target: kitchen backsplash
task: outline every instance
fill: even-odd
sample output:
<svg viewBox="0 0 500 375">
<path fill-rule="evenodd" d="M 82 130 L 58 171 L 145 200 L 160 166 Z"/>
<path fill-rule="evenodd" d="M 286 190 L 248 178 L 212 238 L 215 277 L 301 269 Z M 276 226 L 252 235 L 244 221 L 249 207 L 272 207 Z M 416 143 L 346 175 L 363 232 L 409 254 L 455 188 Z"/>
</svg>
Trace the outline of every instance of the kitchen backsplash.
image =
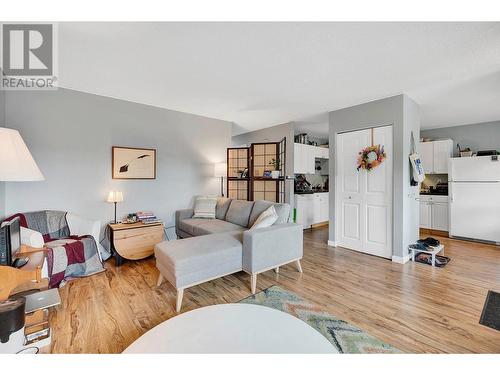
<svg viewBox="0 0 500 375">
<path fill-rule="evenodd" d="M 444 183 L 448 181 L 448 175 L 446 174 L 426 174 L 426 178 L 424 180 L 422 184 L 423 186 L 421 187 L 426 187 L 435 186 L 439 183 Z"/>
<path fill-rule="evenodd" d="M 306 174 L 305 176 L 308 182 L 311 183 L 312 186 L 321 185 L 319 186 L 323 187 L 325 183 L 328 176 L 324 176 L 317 174 Z"/>
</svg>

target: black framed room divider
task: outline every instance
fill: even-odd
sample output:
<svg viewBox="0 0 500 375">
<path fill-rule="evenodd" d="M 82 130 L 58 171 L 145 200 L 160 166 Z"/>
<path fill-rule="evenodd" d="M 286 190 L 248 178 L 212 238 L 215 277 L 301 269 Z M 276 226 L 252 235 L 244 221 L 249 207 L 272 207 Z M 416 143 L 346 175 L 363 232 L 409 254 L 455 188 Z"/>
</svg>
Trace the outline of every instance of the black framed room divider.
<svg viewBox="0 0 500 375">
<path fill-rule="evenodd" d="M 278 142 L 266 142 L 252 143 L 249 147 L 227 148 L 227 194 L 229 198 L 248 200 L 265 200 L 281 203 L 285 201 L 286 152 L 286 138 Z"/>
</svg>

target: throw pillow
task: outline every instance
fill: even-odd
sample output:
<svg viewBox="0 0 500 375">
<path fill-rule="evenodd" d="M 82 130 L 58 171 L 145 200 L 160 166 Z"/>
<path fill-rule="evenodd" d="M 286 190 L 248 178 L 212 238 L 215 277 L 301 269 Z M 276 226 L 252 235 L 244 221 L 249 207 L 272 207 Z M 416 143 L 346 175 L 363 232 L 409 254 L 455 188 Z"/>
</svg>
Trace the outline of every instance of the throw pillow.
<svg viewBox="0 0 500 375">
<path fill-rule="evenodd" d="M 278 218 L 278 216 L 275 209 L 273 205 L 260 214 L 250 229 L 256 229 L 269 227 L 275 223 Z"/>
<path fill-rule="evenodd" d="M 217 198 L 215 197 L 201 196 L 196 198 L 193 218 L 201 218 L 216 219 L 216 210 Z"/>
</svg>

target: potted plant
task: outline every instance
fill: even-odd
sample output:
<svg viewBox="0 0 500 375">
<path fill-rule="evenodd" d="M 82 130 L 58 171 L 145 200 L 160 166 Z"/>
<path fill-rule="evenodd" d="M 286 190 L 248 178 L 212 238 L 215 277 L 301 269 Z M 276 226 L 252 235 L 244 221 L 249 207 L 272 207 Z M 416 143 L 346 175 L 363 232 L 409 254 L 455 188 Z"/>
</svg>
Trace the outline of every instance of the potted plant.
<svg viewBox="0 0 500 375">
<path fill-rule="evenodd" d="M 274 179 L 278 179 L 280 176 L 280 163 L 279 158 L 273 158 L 268 164 L 273 166 L 275 170 L 271 171 L 271 177 Z"/>
</svg>

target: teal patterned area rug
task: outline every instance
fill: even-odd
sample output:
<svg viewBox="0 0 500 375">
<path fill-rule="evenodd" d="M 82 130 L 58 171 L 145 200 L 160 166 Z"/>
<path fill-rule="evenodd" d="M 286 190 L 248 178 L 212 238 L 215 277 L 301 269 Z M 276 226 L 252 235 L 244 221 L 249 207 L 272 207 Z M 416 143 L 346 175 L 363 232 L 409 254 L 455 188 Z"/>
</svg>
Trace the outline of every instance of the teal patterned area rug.
<svg viewBox="0 0 500 375">
<path fill-rule="evenodd" d="M 340 353 L 402 353 L 401 351 L 390 345 L 381 341 L 358 328 L 323 311 L 316 305 L 308 302 L 302 299 L 294 293 L 287 291 L 277 286 L 272 286 L 262 291 L 242 300 L 238 303 L 255 304 L 273 308 L 290 314 L 304 321 L 327 338 L 338 351 Z"/>
</svg>

